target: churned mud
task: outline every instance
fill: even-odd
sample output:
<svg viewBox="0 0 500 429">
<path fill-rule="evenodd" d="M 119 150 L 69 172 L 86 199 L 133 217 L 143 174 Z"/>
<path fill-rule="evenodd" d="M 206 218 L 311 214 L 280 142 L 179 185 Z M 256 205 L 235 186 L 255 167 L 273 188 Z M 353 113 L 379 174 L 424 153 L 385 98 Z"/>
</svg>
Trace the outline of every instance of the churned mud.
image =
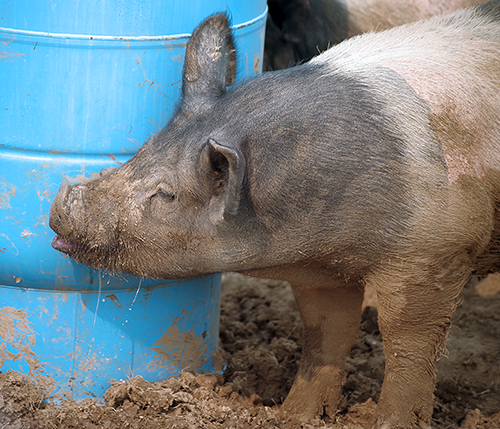
<svg viewBox="0 0 500 429">
<path fill-rule="evenodd" d="M 180 378 L 151 384 L 138 377 L 112 386 L 105 394 L 105 404 L 92 400 L 77 402 L 66 401 L 59 404 L 46 403 L 42 390 L 18 373 L 0 374 L 0 428 L 19 429 L 87 428 L 91 429 L 222 428 L 246 429 L 254 428 L 307 429 L 318 428 L 353 429 L 369 427 L 383 379 L 383 363 L 382 345 L 376 322 L 377 309 L 369 305 L 364 311 L 362 332 L 348 359 L 347 366 L 348 374 L 340 411 L 336 421 L 319 421 L 308 424 L 301 424 L 280 413 L 280 405 L 292 383 L 301 354 L 301 322 L 290 290 L 285 283 L 258 280 L 228 273 L 224 276 L 221 320 L 221 349 L 227 365 L 223 374 L 193 375 L 185 372 Z M 464 300 L 455 315 L 448 345 L 448 356 L 440 359 L 433 428 L 500 429 L 500 295 L 497 282 L 480 286 L 481 296 L 472 282 L 464 292 Z"/>
</svg>

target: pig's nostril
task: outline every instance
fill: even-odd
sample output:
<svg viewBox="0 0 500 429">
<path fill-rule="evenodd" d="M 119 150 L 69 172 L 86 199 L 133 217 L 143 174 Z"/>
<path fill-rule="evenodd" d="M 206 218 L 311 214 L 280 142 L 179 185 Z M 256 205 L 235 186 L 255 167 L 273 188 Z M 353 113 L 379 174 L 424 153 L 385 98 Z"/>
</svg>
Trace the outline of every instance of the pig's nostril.
<svg viewBox="0 0 500 429">
<path fill-rule="evenodd" d="M 57 233 L 63 235 L 68 235 L 71 231 L 71 229 L 65 215 L 64 216 L 63 210 L 58 203 L 58 201 L 54 201 L 51 207 L 50 212 L 49 225 L 52 230 Z"/>
<path fill-rule="evenodd" d="M 71 188 L 67 182 L 62 184 L 57 193 L 50 209 L 49 225 L 53 231 L 60 235 L 67 236 L 71 233 L 71 226 L 68 217 L 65 212 L 64 207 Z"/>
</svg>

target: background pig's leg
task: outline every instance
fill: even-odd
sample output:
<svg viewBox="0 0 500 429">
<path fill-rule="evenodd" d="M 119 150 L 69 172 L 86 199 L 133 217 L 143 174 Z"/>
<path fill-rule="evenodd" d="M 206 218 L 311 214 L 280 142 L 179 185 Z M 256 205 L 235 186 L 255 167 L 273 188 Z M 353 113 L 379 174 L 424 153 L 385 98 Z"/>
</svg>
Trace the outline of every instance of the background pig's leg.
<svg viewBox="0 0 500 429">
<path fill-rule="evenodd" d="M 290 392 L 284 403 L 285 410 L 297 415 L 303 420 L 307 420 L 324 415 L 335 416 L 340 397 L 341 390 L 345 377 L 344 373 L 345 359 L 360 328 L 361 312 L 363 297 L 363 287 L 357 284 L 347 285 L 343 282 L 342 286 L 321 288 L 292 285 L 295 299 L 301 315 L 304 326 L 304 345 L 303 354 L 298 373 Z"/>
<path fill-rule="evenodd" d="M 443 345 L 449 328 L 452 315 L 459 301 L 459 293 L 469 277 L 465 264 L 460 267 L 460 260 L 449 263 L 448 269 L 436 264 L 417 267 L 406 267 L 405 271 L 397 270 L 378 278 L 373 285 L 378 294 L 378 321 L 383 340 L 386 362 L 384 379 L 376 417 L 375 428 L 412 428 L 417 425 L 423 428 L 430 427 L 433 408 L 433 395 L 436 379 L 435 364 Z"/>
</svg>

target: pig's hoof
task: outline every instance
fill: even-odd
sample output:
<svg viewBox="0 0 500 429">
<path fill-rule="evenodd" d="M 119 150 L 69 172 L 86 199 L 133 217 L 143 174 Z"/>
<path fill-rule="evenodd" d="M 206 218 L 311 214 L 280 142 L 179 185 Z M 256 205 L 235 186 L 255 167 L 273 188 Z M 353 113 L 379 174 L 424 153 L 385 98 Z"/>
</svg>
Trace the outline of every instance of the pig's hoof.
<svg viewBox="0 0 500 429">
<path fill-rule="evenodd" d="M 428 413 L 421 410 L 417 412 L 413 409 L 405 409 L 404 405 L 412 401 L 407 401 L 403 403 L 405 401 L 398 401 L 394 407 L 387 407 L 386 404 L 379 402 L 375 420 L 374 429 L 412 429 L 417 428 L 426 429 L 430 429 L 431 414 Z"/>
<path fill-rule="evenodd" d="M 388 423 L 385 423 L 381 425 L 383 426 L 375 426 L 375 428 L 382 429 L 391 429 L 398 428 L 401 426 L 394 426 Z M 421 425 L 417 427 L 419 427 L 422 429 L 431 429 L 431 426 L 429 425 Z M 413 426 L 410 427 L 410 428 L 411 429 Z"/>
<path fill-rule="evenodd" d="M 314 419 L 326 416 L 332 418 L 336 415 L 338 405 L 340 401 L 340 395 L 343 378 L 341 374 L 337 371 L 333 373 L 329 371 L 324 371 L 328 373 L 323 375 L 323 371 L 318 371 L 315 377 L 307 380 L 300 375 L 297 376 L 290 392 L 283 404 L 283 410 L 289 414 L 304 422 L 308 422 Z"/>
<path fill-rule="evenodd" d="M 422 423 L 417 426 L 412 424 L 408 426 L 402 426 L 399 424 L 383 423 L 381 424 L 375 424 L 374 428 L 372 429 L 396 429 L 405 428 L 411 429 L 416 428 L 427 429 L 431 429 L 431 425 Z"/>
</svg>

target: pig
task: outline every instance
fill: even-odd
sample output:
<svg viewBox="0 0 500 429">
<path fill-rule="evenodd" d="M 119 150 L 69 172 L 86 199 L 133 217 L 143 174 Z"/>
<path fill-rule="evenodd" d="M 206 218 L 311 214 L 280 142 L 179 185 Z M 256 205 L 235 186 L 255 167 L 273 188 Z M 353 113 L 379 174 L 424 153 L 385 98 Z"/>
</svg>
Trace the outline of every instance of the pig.
<svg viewBox="0 0 500 429">
<path fill-rule="evenodd" d="M 187 45 L 180 102 L 165 128 L 150 138 L 130 161 L 85 183 L 62 184 L 50 208 L 50 226 L 56 234 L 53 247 L 90 266 L 155 278 L 178 278 L 230 271 L 263 278 L 289 281 L 304 325 L 303 357 L 294 383 L 282 408 L 304 421 L 336 414 L 345 375 L 345 358 L 359 332 L 364 287 L 370 286 L 377 294 L 379 309 L 378 321 L 384 344 L 385 375 L 374 421 L 374 428 L 429 427 L 432 415 L 436 359 L 443 353 L 445 339 L 462 290 L 480 261 L 489 261 L 489 270 L 498 268 L 498 208 L 500 189 L 500 1 L 375 33 L 350 38 L 301 66 L 268 73 L 235 84 L 236 52 L 226 15 L 212 15 L 195 30 Z"/>
<path fill-rule="evenodd" d="M 263 71 L 283 69 L 304 61 L 308 61 L 319 53 L 349 37 L 371 31 L 380 31 L 436 15 L 455 11 L 462 8 L 483 4 L 487 0 L 433 0 L 432 2 L 421 0 L 268 0 L 269 10 L 266 29 Z"/>
</svg>

